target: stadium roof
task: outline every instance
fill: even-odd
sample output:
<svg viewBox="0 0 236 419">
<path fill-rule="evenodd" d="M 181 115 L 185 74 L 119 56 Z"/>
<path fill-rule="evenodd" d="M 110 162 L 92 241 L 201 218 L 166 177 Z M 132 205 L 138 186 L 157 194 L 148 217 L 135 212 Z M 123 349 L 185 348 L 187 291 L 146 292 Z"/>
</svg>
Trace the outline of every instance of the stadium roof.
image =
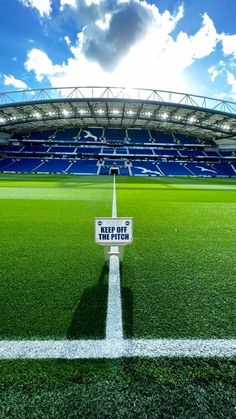
<svg viewBox="0 0 236 419">
<path fill-rule="evenodd" d="M 225 139 L 236 140 L 236 103 L 217 99 L 175 92 L 145 89 L 131 89 L 115 87 L 62 87 L 42 89 L 7 92 L 0 93 L 0 131 L 11 134 L 24 133 L 36 130 L 53 129 L 64 129 L 74 127 L 102 126 L 117 127 L 128 127 L 158 130 L 196 136 L 203 138 Z"/>
</svg>

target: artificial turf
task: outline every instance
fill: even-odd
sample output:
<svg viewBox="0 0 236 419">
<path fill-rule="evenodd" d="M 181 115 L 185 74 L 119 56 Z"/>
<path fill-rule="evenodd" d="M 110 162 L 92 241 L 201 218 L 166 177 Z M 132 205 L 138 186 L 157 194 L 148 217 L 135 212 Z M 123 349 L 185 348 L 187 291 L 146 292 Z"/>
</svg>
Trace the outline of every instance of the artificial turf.
<svg viewBox="0 0 236 419">
<path fill-rule="evenodd" d="M 236 399 L 235 374 L 236 369 L 235 360 L 199 359 L 173 359 L 168 358 L 154 359 L 139 358 L 138 359 L 102 360 L 77 360 L 73 361 L 63 360 L 35 360 L 1 361 L 0 402 L 0 418 L 139 418 L 200 418 L 214 419 L 219 418 L 235 418 Z"/>
<path fill-rule="evenodd" d="M 151 338 L 226 338 L 235 337 L 236 294 L 235 290 L 236 268 L 234 263 L 236 239 L 236 180 L 216 179 L 154 179 L 133 178 L 128 181 L 117 178 L 118 216 L 134 216 L 134 244 L 126 249 L 122 272 L 122 286 L 129 294 L 130 306 L 124 305 L 124 314 L 126 335 L 130 336 Z"/>
<path fill-rule="evenodd" d="M 8 180 L 2 179 L 0 183 L 1 212 L 0 223 L 0 243 L 1 253 L 0 264 L 1 268 L 0 307 L 1 316 L 0 335 L 1 339 L 46 338 L 86 338 L 90 337 L 99 338 L 104 337 L 107 299 L 107 270 L 104 266 L 102 249 L 95 245 L 93 226 L 95 216 L 111 216 L 111 193 L 110 182 L 104 179 L 98 184 L 89 178 L 77 178 L 70 182 L 68 179 L 53 177 L 30 178 L 19 176 Z"/>
<path fill-rule="evenodd" d="M 125 249 L 125 255 L 121 270 L 122 275 L 122 303 L 125 335 L 131 337 L 183 337 L 206 338 L 213 337 L 235 337 L 235 313 L 236 309 L 235 286 L 236 273 L 234 259 L 236 240 L 236 180 L 228 179 L 133 178 L 117 177 L 118 216 L 134 216 L 134 243 Z M 111 216 L 112 177 L 2 175 L 0 181 L 1 216 L 0 220 L 1 276 L 0 299 L 1 312 L 0 339 L 43 338 L 104 338 L 107 298 L 107 268 L 104 264 L 102 248 L 94 244 L 94 216 Z"/>
<path fill-rule="evenodd" d="M 134 216 L 134 244 L 126 248 L 121 270 L 123 318 L 126 336 L 146 337 L 235 337 L 235 277 L 234 250 L 236 242 L 236 181 L 228 179 L 179 179 L 119 178 L 117 182 L 118 216 Z M 43 338 L 104 338 L 107 297 L 107 268 L 104 264 L 102 249 L 94 244 L 93 220 L 95 216 L 111 216 L 112 177 L 1 175 L 0 180 L 0 245 L 1 253 L 0 264 L 1 276 L 0 299 L 0 339 Z M 0 360 L 0 418 L 22 417 L 51 418 L 225 418 L 235 418 L 236 395 L 235 388 L 235 359 L 160 358 L 156 359 L 137 358 L 109 360 Z"/>
</svg>

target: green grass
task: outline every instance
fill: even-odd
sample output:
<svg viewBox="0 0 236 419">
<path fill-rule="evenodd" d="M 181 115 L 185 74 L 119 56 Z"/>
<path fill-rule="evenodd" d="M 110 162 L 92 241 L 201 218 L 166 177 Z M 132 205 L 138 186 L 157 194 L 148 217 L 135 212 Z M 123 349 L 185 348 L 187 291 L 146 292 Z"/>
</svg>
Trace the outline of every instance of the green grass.
<svg viewBox="0 0 236 419">
<path fill-rule="evenodd" d="M 134 243 L 125 249 L 125 257 L 122 266 L 122 296 L 124 324 L 126 336 L 145 337 L 192 337 L 196 338 L 223 337 L 229 338 L 235 336 L 235 313 L 236 309 L 235 290 L 236 269 L 234 264 L 236 239 L 236 179 L 131 178 L 117 177 L 118 216 L 134 216 Z M 104 265 L 102 248 L 94 244 L 94 216 L 111 216 L 112 186 L 112 177 L 1 175 L 0 183 L 1 216 L 0 220 L 1 276 L 0 299 L 1 313 L 0 338 L 99 338 L 104 337 L 105 327 L 107 292 L 107 269 Z"/>
<path fill-rule="evenodd" d="M 118 177 L 118 216 L 134 216 L 134 244 L 126 248 L 122 269 L 122 293 L 123 315 L 126 335 L 138 337 L 235 337 L 235 257 L 234 252 L 236 241 L 236 181 L 231 179 L 127 178 Z M 107 294 L 107 267 L 103 265 L 103 250 L 94 244 L 94 229 L 93 220 L 95 216 L 111 216 L 112 179 L 108 177 L 1 175 L 0 180 L 0 247 L 1 251 L 0 264 L 1 279 L 0 296 L 0 339 L 43 338 L 104 338 Z M 140 358 L 112 360 L 0 360 L 0 418 L 24 417 L 49 418 L 206 418 L 235 418 L 236 396 L 235 387 L 235 359 Z"/>
<path fill-rule="evenodd" d="M 130 313 L 127 334 L 137 337 L 171 337 L 178 338 L 182 337 L 207 338 L 211 337 L 226 338 L 235 336 L 236 293 L 235 289 L 236 269 L 235 264 L 236 226 L 236 181 L 199 179 L 172 179 L 156 180 L 133 178 L 127 182 L 119 178 L 117 180 L 118 216 L 134 216 L 134 244 L 126 249 L 122 272 L 122 285 L 132 291 L 132 310 L 132 319 Z"/>
<path fill-rule="evenodd" d="M 107 273 L 104 268 L 102 250 L 94 244 L 93 220 L 96 215 L 110 215 L 112 193 L 109 180 L 104 179 L 97 185 L 92 178 L 78 177 L 71 181 L 62 177 L 29 178 L 21 176 L 8 180 L 2 179 L 0 185 L 1 210 L 0 227 L 1 234 L 0 239 L 1 256 L 0 261 L 1 280 L 0 295 L 0 308 L 1 315 L 0 334 L 1 338 L 44 338 L 51 337 L 62 338 L 103 337 L 105 328 L 107 285 Z M 10 199 L 5 199 L 7 193 Z"/>
<path fill-rule="evenodd" d="M 21 360 L 17 361 L 1 361 L 0 404 L 0 418 L 24 417 L 47 418 L 138 418 L 221 418 L 234 418 L 236 405 L 235 376 L 236 366 L 234 360 L 200 359 L 196 360 L 184 359 L 139 359 L 79 361 L 48 360 L 34 361 Z"/>
</svg>

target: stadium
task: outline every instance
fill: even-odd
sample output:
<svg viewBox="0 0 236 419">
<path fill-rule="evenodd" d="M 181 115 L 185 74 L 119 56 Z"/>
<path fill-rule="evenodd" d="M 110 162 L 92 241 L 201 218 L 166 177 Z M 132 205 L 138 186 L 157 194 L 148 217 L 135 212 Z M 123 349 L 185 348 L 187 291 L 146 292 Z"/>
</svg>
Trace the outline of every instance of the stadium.
<svg viewBox="0 0 236 419">
<path fill-rule="evenodd" d="M 34 91 L 12 92 L 1 96 L 2 103 L 0 110 L 1 136 L 2 141 L 0 168 L 1 172 L 16 173 L 51 173 L 104 175 L 113 174 L 129 176 L 157 176 L 236 177 L 235 154 L 235 103 L 197 96 L 165 91 L 138 89 L 85 87 L 72 87 L 74 88 L 43 89 Z"/>
<path fill-rule="evenodd" d="M 236 103 L 194 95 L 158 90 L 109 87 L 67 87 L 17 91 L 1 93 L 0 118 L 1 277 L 1 332 L 0 351 L 2 378 L 1 399 L 2 417 L 98 417 L 234 417 L 235 411 L 235 297 Z M 94 218 L 118 217 L 133 218 L 133 243 L 125 247 L 122 262 L 118 250 L 111 247 L 108 261 L 104 260 L 103 249 L 94 241 Z"/>
</svg>

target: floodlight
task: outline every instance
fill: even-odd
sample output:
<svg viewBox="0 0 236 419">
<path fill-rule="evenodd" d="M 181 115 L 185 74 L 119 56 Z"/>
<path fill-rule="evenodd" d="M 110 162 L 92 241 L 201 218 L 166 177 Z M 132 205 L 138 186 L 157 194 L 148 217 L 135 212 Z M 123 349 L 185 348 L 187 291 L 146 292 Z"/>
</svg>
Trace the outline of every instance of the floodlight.
<svg viewBox="0 0 236 419">
<path fill-rule="evenodd" d="M 161 118 L 166 119 L 168 118 L 168 114 L 167 113 L 163 113 L 162 115 L 161 113 Z"/>
<path fill-rule="evenodd" d="M 39 119 L 43 116 L 38 112 L 37 112 L 33 114 L 33 117 L 37 118 L 38 119 Z"/>
</svg>

